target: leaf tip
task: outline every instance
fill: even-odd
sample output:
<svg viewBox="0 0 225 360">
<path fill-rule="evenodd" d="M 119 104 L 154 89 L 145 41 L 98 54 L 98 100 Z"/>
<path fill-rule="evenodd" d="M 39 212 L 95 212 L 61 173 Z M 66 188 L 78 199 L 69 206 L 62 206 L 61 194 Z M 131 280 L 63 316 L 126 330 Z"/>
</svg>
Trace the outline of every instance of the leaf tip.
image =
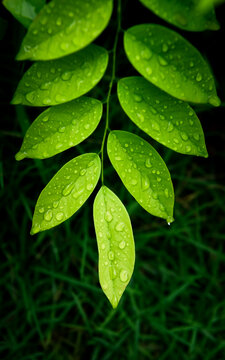
<svg viewBox="0 0 225 360">
<path fill-rule="evenodd" d="M 172 216 L 168 216 L 166 220 L 168 225 L 169 227 L 173 221 L 174 223 L 174 218 Z"/>
<path fill-rule="evenodd" d="M 219 107 L 221 105 L 221 101 L 218 96 L 214 95 L 215 96 L 210 96 L 208 100 L 209 104 L 213 105 L 211 106 Z"/>
<path fill-rule="evenodd" d="M 28 53 L 29 53 L 28 51 L 24 51 L 24 50 L 25 49 L 21 48 L 15 57 L 15 60 L 20 61 L 28 59 L 29 57 Z"/>
<path fill-rule="evenodd" d="M 17 154 L 16 152 L 15 159 L 18 161 L 20 161 L 24 159 L 25 157 L 26 159 L 26 153 L 24 152 L 20 152 L 20 150 Z"/>
<path fill-rule="evenodd" d="M 22 104 L 22 96 L 16 93 L 15 94 L 12 99 L 10 103 L 13 105 L 17 105 Z"/>
<path fill-rule="evenodd" d="M 38 233 L 39 231 L 40 233 L 40 225 L 36 224 L 34 226 L 33 224 L 30 232 L 30 235 L 34 235 Z"/>
<path fill-rule="evenodd" d="M 111 306 L 112 304 L 113 309 L 116 309 L 118 305 L 119 301 L 118 297 L 116 295 L 112 295 L 114 296 L 110 299 Z"/>
</svg>

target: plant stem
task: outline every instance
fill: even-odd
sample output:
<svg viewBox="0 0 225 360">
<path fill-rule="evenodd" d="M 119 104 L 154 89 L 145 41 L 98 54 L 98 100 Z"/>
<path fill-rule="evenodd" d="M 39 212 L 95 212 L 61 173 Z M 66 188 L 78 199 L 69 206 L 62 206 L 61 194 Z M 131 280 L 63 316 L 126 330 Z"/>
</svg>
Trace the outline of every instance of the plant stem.
<svg viewBox="0 0 225 360">
<path fill-rule="evenodd" d="M 121 0 L 118 0 L 117 5 L 117 25 L 115 38 L 113 47 L 112 52 L 113 56 L 112 61 L 112 70 L 111 79 L 109 84 L 109 88 L 106 100 L 106 121 L 105 126 L 102 143 L 100 152 L 101 154 L 101 161 L 102 167 L 101 172 L 101 176 L 102 186 L 104 183 L 104 149 L 106 138 L 107 133 L 109 129 L 109 116 L 110 100 L 113 84 L 115 80 L 116 76 L 115 77 L 116 65 L 116 54 L 119 35 L 121 28 Z"/>
</svg>

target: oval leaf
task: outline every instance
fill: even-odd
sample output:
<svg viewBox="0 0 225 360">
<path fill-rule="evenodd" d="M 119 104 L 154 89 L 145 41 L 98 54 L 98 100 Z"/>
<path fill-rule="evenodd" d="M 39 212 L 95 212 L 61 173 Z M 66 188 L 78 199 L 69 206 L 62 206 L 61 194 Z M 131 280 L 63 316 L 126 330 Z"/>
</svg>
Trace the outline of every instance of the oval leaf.
<svg viewBox="0 0 225 360">
<path fill-rule="evenodd" d="M 118 84 L 118 96 L 121 106 L 129 117 L 136 125 L 150 136 L 162 144 L 180 153 L 208 157 L 205 145 L 204 134 L 199 119 L 191 107 L 186 103 L 178 100 L 157 88 L 142 77 L 128 77 L 120 80 Z"/>
<path fill-rule="evenodd" d="M 135 259 L 135 249 L 132 228 L 129 216 L 126 209 L 118 197 L 109 189 L 105 186 L 102 186 L 97 195 L 94 202 L 94 222 L 97 239 L 99 258 L 99 278 L 102 289 L 112 305 L 113 308 L 116 308 L 124 291 L 130 280 L 133 272 Z"/>
<path fill-rule="evenodd" d="M 213 30 L 217 30 L 220 28 L 216 18 L 214 9 L 212 5 L 208 8 L 206 13 L 204 13 L 199 9 L 197 5 L 197 1 L 183 0 L 179 1 L 175 0 L 140 0 L 140 2 L 157 15 L 168 22 L 182 29 L 190 31 L 203 31 L 208 29 Z"/>
<path fill-rule="evenodd" d="M 152 83 L 171 95 L 179 99 L 195 103 L 209 103 L 214 106 L 220 106 L 220 101 L 216 94 L 214 79 L 207 64 L 197 49 L 195 48 L 186 40 L 182 36 L 171 30 L 159 25 L 148 24 L 146 25 L 138 25 L 131 28 L 125 32 L 124 43 L 125 50 L 129 60 L 139 73 Z"/>
<path fill-rule="evenodd" d="M 154 148 L 148 143 L 138 136 L 128 132 L 122 131 L 112 131 L 108 138 L 107 149 L 110 160 L 113 166 L 117 172 L 126 188 L 141 206 L 147 211 L 153 215 L 166 219 L 170 224 L 173 220 L 174 192 L 170 174 L 163 160 Z"/>
<path fill-rule="evenodd" d="M 36 60 L 49 60 L 58 58 L 70 54 L 83 48 L 92 42 L 106 27 L 110 18 L 112 11 L 112 0 L 69 0 L 65 1 L 59 0 L 55 0 L 46 5 L 31 25 L 23 41 L 19 52 L 17 56 L 18 61 L 27 59 Z"/>
<path fill-rule="evenodd" d="M 45 4 L 45 0 L 3 0 L 3 4 L 10 13 L 23 25 L 27 28 L 28 28 L 41 9 Z"/>
<path fill-rule="evenodd" d="M 21 160 L 25 158 L 31 158 L 42 159 L 50 157 L 67 149 L 78 144 L 91 135 L 98 125 L 102 115 L 103 106 L 101 102 L 95 99 L 85 97 L 81 97 L 71 102 L 53 107 L 49 108 L 40 114 L 37 118 L 31 125 L 27 131 L 20 151 L 16 155 L 16 160 Z"/>
<path fill-rule="evenodd" d="M 94 87 L 100 80 L 103 76 L 108 63 L 108 56 L 107 51 L 103 48 L 92 44 L 79 52 L 60 59 L 43 62 L 34 63 L 24 75 L 19 84 L 12 100 L 12 104 L 21 104 L 33 106 L 40 106 L 55 105 L 75 99 L 86 93 Z"/>
<path fill-rule="evenodd" d="M 50 181 L 41 193 L 36 204 L 33 219 L 31 233 L 32 235 L 44 230 L 49 229 L 60 224 L 72 216 L 86 201 L 93 191 L 99 179 L 101 167 L 100 159 L 98 155 L 93 153 L 88 153 L 79 156 L 70 161 L 63 166 Z"/>
</svg>

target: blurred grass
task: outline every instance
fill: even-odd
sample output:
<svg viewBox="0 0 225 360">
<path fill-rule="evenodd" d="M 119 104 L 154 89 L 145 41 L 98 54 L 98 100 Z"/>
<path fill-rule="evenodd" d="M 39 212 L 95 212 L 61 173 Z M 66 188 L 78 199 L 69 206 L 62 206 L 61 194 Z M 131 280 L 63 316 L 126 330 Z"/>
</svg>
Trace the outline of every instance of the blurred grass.
<svg viewBox="0 0 225 360">
<path fill-rule="evenodd" d="M 33 209 L 39 193 L 49 179 L 67 160 L 85 151 L 98 151 L 102 135 L 102 125 L 90 139 L 76 148 L 44 161 L 27 160 L 18 163 L 13 159 L 22 141 L 23 135 L 30 122 L 35 118 L 37 110 L 10 106 L 9 102 L 17 83 L 23 72 L 23 65 L 13 60 L 24 31 L 6 12 L 2 11 L 4 27 L 8 26 L 3 38 L 1 64 L 1 94 L 2 118 L 0 150 L 1 244 L 2 260 L 0 264 L 1 278 L 0 359 L 34 360 L 38 359 L 69 360 L 145 359 L 170 360 L 202 359 L 207 360 L 225 360 L 225 205 L 224 145 L 225 141 L 224 109 L 215 109 L 199 113 L 205 132 L 209 156 L 209 160 L 179 155 L 150 140 L 164 158 L 171 172 L 176 193 L 175 216 L 176 221 L 169 227 L 161 220 L 153 217 L 141 209 L 122 186 L 116 174 L 107 163 L 106 182 L 120 197 L 127 207 L 133 223 L 136 246 L 136 263 L 133 277 L 117 309 L 113 311 L 98 284 L 97 264 L 98 256 L 92 218 L 92 205 L 94 194 L 80 211 L 63 225 L 34 237 L 29 236 Z M 224 101 L 225 88 L 223 67 L 219 60 L 220 51 L 217 47 L 216 36 L 224 37 L 224 23 L 220 34 L 197 34 L 192 42 L 201 42 L 202 49 L 211 38 L 208 54 L 217 78 L 220 95 Z M 114 94 L 111 110 L 111 128 L 123 128 L 145 136 L 125 116 L 120 109 Z M 119 76 L 124 73 L 128 64 L 119 59 Z M 104 93 L 95 93 L 96 96 L 104 97 Z M 148 22 L 144 18 L 138 22 Z M 152 15 L 154 22 L 159 20 Z"/>
</svg>

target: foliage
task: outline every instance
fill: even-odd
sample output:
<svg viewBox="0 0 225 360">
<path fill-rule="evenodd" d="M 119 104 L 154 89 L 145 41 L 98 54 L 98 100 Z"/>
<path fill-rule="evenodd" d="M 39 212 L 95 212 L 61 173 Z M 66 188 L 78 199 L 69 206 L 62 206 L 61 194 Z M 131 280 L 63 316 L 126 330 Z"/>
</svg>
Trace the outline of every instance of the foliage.
<svg viewBox="0 0 225 360">
<path fill-rule="evenodd" d="M 143 139 L 129 132 L 113 131 L 109 131 L 109 117 L 112 87 L 116 79 L 117 44 L 121 30 L 121 0 L 117 1 L 117 25 L 112 53 L 112 69 L 107 96 L 102 102 L 106 104 L 105 126 L 100 151 L 101 163 L 97 154 L 93 159 L 98 163 L 90 165 L 93 154 L 84 154 L 66 164 L 54 177 L 42 192 L 35 208 L 32 234 L 53 227 L 73 215 L 87 199 L 97 183 L 101 171 L 102 187 L 96 198 L 94 208 L 94 219 L 99 251 L 99 271 L 101 287 L 115 308 L 132 275 L 134 259 L 133 235 L 128 214 L 115 194 L 104 186 L 104 155 L 107 133 L 110 132 L 107 142 L 108 153 L 110 161 L 128 190 L 142 207 L 153 215 L 166 219 L 169 224 L 173 221 L 174 192 L 169 172 L 163 160 L 154 148 Z M 109 20 L 112 10 L 112 1 L 95 0 L 91 1 L 68 1 L 62 9 L 62 1 L 56 0 L 45 5 L 30 26 L 21 46 L 17 59 L 43 60 L 33 64 L 20 81 L 12 103 L 34 106 L 56 105 L 56 111 L 49 109 L 38 117 L 28 131 L 21 149 L 17 155 L 17 161 L 27 156 L 34 158 L 47 158 L 81 142 L 92 133 L 84 134 L 90 125 L 87 120 L 82 129 L 77 129 L 78 134 L 75 141 L 62 134 L 66 131 L 71 135 L 73 121 L 71 114 L 58 124 L 57 118 L 63 104 L 75 99 L 85 104 L 81 112 L 76 113 L 76 124 L 83 121 L 83 111 L 87 112 L 90 118 L 93 109 L 86 106 L 85 99 L 81 97 L 94 87 L 103 78 L 108 62 L 108 55 L 104 48 L 90 43 L 103 31 Z M 175 31 L 160 25 L 142 24 L 128 29 L 124 32 L 124 48 L 130 62 L 144 78 L 131 77 L 120 80 L 118 87 L 118 98 L 125 111 L 135 124 L 156 140 L 178 152 L 207 157 L 204 136 L 200 123 L 194 111 L 185 101 L 220 106 L 220 101 L 217 95 L 213 76 L 209 66 L 196 48 Z M 199 31 L 209 27 L 206 13 L 198 13 L 198 21 L 193 16 L 189 19 L 178 17 L 183 29 Z M 40 157 L 40 148 L 43 143 L 45 148 L 51 146 L 55 151 L 43 151 Z M 192 20 L 196 24 L 208 24 L 200 28 L 188 26 Z M 120 245 L 123 240 L 121 237 L 129 237 L 123 251 Z M 50 126 L 45 112 L 50 111 L 53 117 Z M 209 28 L 218 29 L 214 17 Z M 39 122 L 41 127 L 38 140 L 36 134 Z M 186 12 L 185 2 L 180 2 L 183 11 Z M 115 215 L 111 209 L 111 203 L 115 204 Z M 102 251 L 102 236 L 106 250 Z M 155 12 L 163 18 L 163 9 L 160 7 L 162 13 Z M 111 231 L 111 237 L 107 232 L 108 227 Z M 67 103 L 68 107 L 73 107 L 72 103 Z M 93 124 L 94 131 L 98 123 Z M 100 230 L 104 222 L 104 231 Z M 176 23 L 167 18 L 168 22 Z M 124 254 L 120 259 L 118 254 Z M 150 111 L 154 116 L 149 116 Z"/>
</svg>

